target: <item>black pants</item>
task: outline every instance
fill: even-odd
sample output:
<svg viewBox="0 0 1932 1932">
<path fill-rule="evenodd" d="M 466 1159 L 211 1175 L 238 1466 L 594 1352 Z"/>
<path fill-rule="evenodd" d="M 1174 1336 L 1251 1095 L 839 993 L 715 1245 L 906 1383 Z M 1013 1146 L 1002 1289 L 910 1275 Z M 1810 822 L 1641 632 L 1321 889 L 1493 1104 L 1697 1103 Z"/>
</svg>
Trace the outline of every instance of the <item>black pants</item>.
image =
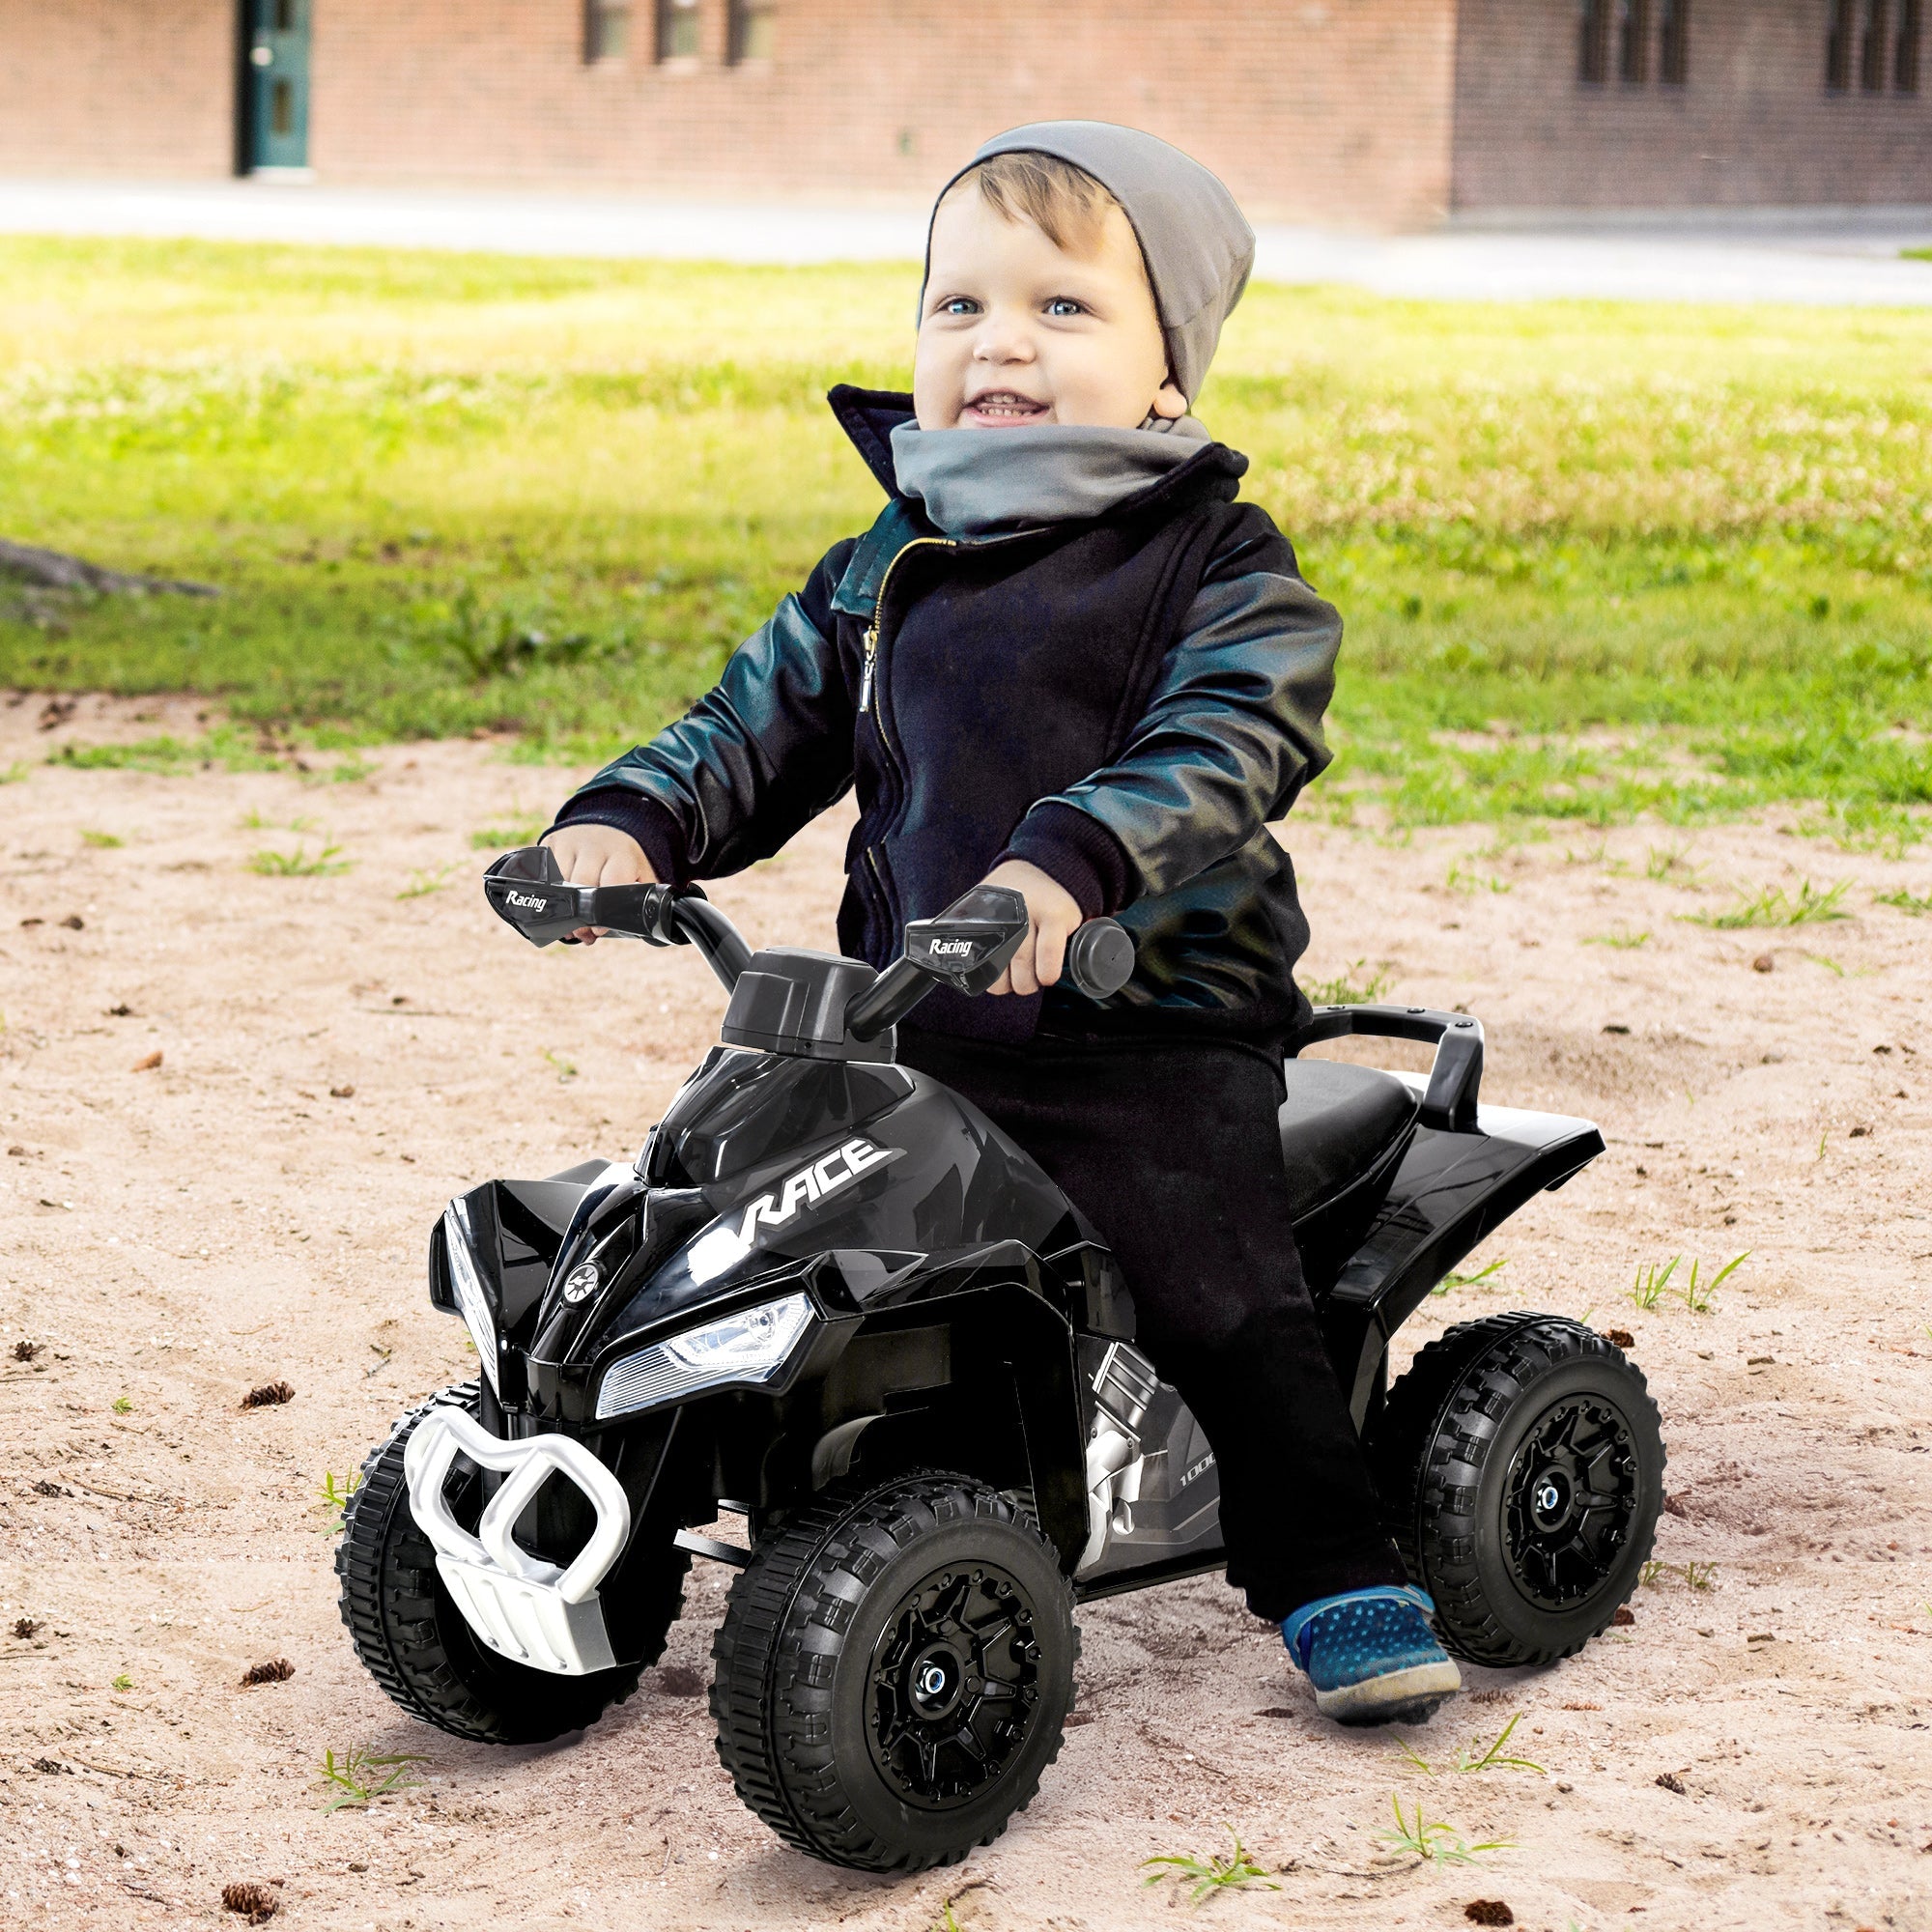
<svg viewBox="0 0 1932 1932">
<path fill-rule="evenodd" d="M 1257 1051 L 1209 1043 L 1086 1045 L 1041 1038 L 1018 1048 L 903 1029 L 898 1059 L 959 1092 L 1029 1152 L 1094 1225 L 1119 1261 L 1136 1304 L 1140 1344 L 1202 1423 L 1219 1463 L 1228 1576 L 1258 1615 L 1277 1622 L 1310 1600 L 1354 1588 L 1406 1581 L 1400 1559 L 1382 1529 L 1362 1449 L 1319 1330 L 1293 1241 L 1276 1118 L 1283 1093 L 1278 1065 Z"/>
</svg>

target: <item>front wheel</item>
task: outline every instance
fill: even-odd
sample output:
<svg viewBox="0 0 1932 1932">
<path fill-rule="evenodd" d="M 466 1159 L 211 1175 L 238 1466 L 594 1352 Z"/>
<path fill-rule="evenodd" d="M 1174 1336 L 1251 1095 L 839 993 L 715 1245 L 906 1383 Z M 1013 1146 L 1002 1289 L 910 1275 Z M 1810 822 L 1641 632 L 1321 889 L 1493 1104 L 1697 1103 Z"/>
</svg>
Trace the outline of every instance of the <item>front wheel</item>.
<svg viewBox="0 0 1932 1932">
<path fill-rule="evenodd" d="M 878 1484 L 840 1484 L 764 1541 L 734 1583 L 713 1653 L 717 1667 L 711 1697 L 720 1755 L 744 1802 L 789 1844 L 832 1863 L 873 1871 L 917 1870 L 953 1862 L 998 1835 L 1030 1801 L 1060 1747 L 1079 1647 L 1070 1589 L 1052 1547 L 1008 1494 L 970 1476 L 921 1472 Z"/>
<path fill-rule="evenodd" d="M 477 1640 L 437 1571 L 434 1548 L 412 1518 L 404 1467 L 408 1443 L 416 1427 L 439 1406 L 455 1406 L 479 1413 L 480 1386 L 473 1381 L 444 1390 L 405 1417 L 364 1463 L 361 1482 L 351 1501 L 337 1556 L 341 1613 L 361 1662 L 387 1695 L 407 1712 L 463 1739 L 506 1745 L 541 1743 L 584 1727 L 634 1693 L 644 1665 L 655 1661 L 680 1606 L 688 1556 L 669 1549 L 645 1586 L 653 1599 L 645 1607 L 645 1655 L 638 1662 L 582 1678 L 552 1674 L 505 1659 Z M 479 1471 L 460 1458 L 449 1490 L 453 1504 L 471 1525 L 482 1505 Z"/>
<path fill-rule="evenodd" d="M 1461 1324 L 1426 1347 L 1391 1391 L 1370 1444 L 1378 1492 L 1410 1577 L 1435 1598 L 1436 1630 L 1449 1650 L 1488 1666 L 1540 1663 L 1570 1655 L 1607 1626 L 1636 1586 L 1654 1542 L 1665 1458 L 1657 1409 L 1641 1373 L 1611 1344 L 1579 1322 L 1520 1312 Z"/>
</svg>

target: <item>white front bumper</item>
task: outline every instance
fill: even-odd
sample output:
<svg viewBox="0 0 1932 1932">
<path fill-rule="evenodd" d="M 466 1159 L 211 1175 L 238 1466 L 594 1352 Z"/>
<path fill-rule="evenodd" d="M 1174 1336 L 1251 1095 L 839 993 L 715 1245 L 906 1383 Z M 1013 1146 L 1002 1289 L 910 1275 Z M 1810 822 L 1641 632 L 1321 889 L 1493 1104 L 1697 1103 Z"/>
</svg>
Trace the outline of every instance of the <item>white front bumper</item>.
<svg viewBox="0 0 1932 1932">
<path fill-rule="evenodd" d="M 508 1441 L 491 1435 L 467 1410 L 440 1407 L 419 1423 L 407 1445 L 405 1468 L 412 1516 L 435 1548 L 438 1571 L 478 1640 L 509 1660 L 555 1674 L 579 1676 L 613 1668 L 616 1664 L 596 1590 L 630 1540 L 631 1519 L 628 1497 L 614 1476 L 582 1442 L 554 1434 Z M 515 1524 L 547 1480 L 559 1473 L 582 1489 L 596 1512 L 596 1526 L 585 1546 L 565 1569 L 525 1551 L 513 1539 Z M 484 1508 L 474 1535 L 457 1523 L 442 1492 L 457 1454 L 506 1478 Z"/>
</svg>

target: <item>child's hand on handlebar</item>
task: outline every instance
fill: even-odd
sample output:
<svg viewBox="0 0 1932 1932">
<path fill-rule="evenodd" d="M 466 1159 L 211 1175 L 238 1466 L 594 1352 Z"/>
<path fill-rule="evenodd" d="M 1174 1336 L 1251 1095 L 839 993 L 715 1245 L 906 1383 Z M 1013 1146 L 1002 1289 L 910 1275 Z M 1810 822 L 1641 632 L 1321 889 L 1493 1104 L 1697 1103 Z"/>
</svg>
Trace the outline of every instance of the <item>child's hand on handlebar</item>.
<svg viewBox="0 0 1932 1932">
<path fill-rule="evenodd" d="M 611 825 L 583 823 L 556 828 L 540 841 L 554 854 L 567 884 L 593 886 L 658 883 L 640 845 L 628 834 Z M 585 945 L 593 944 L 604 928 L 581 927 L 571 936 Z"/>
<path fill-rule="evenodd" d="M 1068 940 L 1084 921 L 1079 905 L 1068 892 L 1045 871 L 1024 861 L 1009 860 L 996 867 L 981 883 L 1018 892 L 1026 901 L 1030 923 L 1028 935 L 1001 977 L 989 990 L 996 995 L 1009 993 L 1030 995 L 1055 983 L 1061 977 Z"/>
</svg>

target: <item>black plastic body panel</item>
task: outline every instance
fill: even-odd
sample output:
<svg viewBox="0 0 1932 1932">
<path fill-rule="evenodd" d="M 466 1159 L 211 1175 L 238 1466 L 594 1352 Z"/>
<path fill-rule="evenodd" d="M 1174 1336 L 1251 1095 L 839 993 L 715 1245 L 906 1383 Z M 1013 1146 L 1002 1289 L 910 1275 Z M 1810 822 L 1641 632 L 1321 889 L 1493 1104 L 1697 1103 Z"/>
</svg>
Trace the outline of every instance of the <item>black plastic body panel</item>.
<svg viewBox="0 0 1932 1932">
<path fill-rule="evenodd" d="M 758 1525 L 849 1469 L 962 1465 L 1031 1495 L 1083 1599 L 1210 1569 L 1221 1560 L 1217 1467 L 1193 1417 L 1131 1347 L 1144 1398 L 1133 1423 L 1132 1483 L 1089 1491 L 1091 1455 L 1109 1424 L 1099 1393 L 1109 1350 L 1133 1342 L 1132 1297 L 1094 1230 L 1028 1156 L 954 1093 L 895 1065 L 716 1048 L 676 1096 L 635 1167 L 596 1161 L 542 1182 L 492 1182 L 464 1197 L 506 1342 L 499 1425 L 511 1436 L 562 1428 L 588 1440 L 632 1489 L 638 1539 L 709 1520 L 723 1495 L 742 1499 Z M 1481 1046 L 1452 1016 L 1402 1012 L 1406 1026 L 1456 1028 L 1436 1118 L 1471 1119 L 1461 1130 L 1420 1123 L 1399 1134 L 1363 1173 L 1295 1225 L 1327 1344 L 1361 1427 L 1381 1386 L 1388 1339 L 1448 1270 L 1536 1190 L 1560 1183 L 1603 1148 L 1590 1122 L 1472 1105 L 1468 1094 Z M 600 1379 L 612 1363 L 701 1321 L 802 1289 L 818 1320 L 780 1378 L 761 1388 L 726 1388 L 601 1424 L 594 1415 Z M 453 1306 L 440 1228 L 431 1246 L 433 1297 Z"/>
<path fill-rule="evenodd" d="M 1398 1137 L 1358 1179 L 1294 1223 L 1294 1235 L 1306 1284 L 1318 1300 L 1330 1290 L 1362 1242 L 1394 1183 L 1418 1129 L 1412 1126 Z"/>
<path fill-rule="evenodd" d="M 1452 1132 L 1418 1127 L 1368 1233 L 1319 1304 L 1325 1339 L 1359 1428 L 1378 1388 L 1388 1341 L 1449 1270 L 1537 1192 L 1559 1185 L 1605 1150 L 1596 1125 L 1583 1120 L 1487 1107 L 1480 1109 L 1477 1132 Z"/>
</svg>

